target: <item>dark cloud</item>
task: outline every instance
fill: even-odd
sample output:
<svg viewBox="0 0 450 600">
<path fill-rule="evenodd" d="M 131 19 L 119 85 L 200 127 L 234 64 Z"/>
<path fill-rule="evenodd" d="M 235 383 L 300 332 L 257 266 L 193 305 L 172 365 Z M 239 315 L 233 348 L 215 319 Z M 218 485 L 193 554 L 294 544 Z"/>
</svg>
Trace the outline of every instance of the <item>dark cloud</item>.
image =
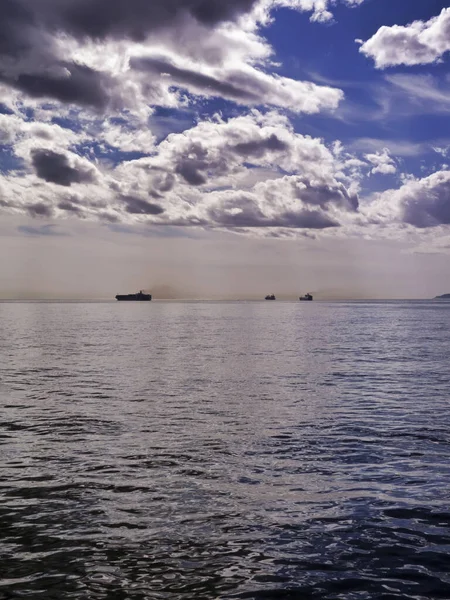
<svg viewBox="0 0 450 600">
<path fill-rule="evenodd" d="M 135 69 L 142 70 L 160 75 L 169 75 L 173 80 L 174 84 L 181 87 L 194 88 L 201 93 L 206 92 L 211 95 L 224 96 L 232 99 L 254 101 L 258 100 L 258 96 L 247 89 L 238 87 L 229 82 L 219 80 L 211 76 L 205 75 L 189 69 L 183 69 L 176 66 L 164 58 L 143 58 L 132 58 L 130 62 L 131 67 Z"/>
<path fill-rule="evenodd" d="M 0 81 L 17 88 L 34 97 L 50 97 L 62 102 L 104 108 L 112 91 L 105 75 L 81 65 L 71 64 L 62 65 L 71 73 L 69 77 L 58 77 L 47 73 L 56 67 L 62 66 L 53 39 L 56 34 L 67 33 L 81 40 L 86 38 L 97 39 L 112 38 L 142 40 L 161 29 L 181 26 L 190 18 L 207 26 L 213 26 L 220 22 L 233 19 L 252 8 L 257 0 L 21 0 L 0 0 L 0 65 L 6 57 L 8 71 L 0 69 Z M 182 83 L 196 85 L 202 88 L 209 87 L 220 93 L 238 97 L 242 92 L 231 84 L 225 83 L 168 65 L 138 62 L 137 67 L 156 70 L 163 68 L 166 73 L 172 68 L 172 76 Z M 17 70 L 12 75 L 11 66 Z"/>
<path fill-rule="evenodd" d="M 137 197 L 131 196 L 121 196 L 121 200 L 125 203 L 126 207 L 125 209 L 127 213 L 131 214 L 152 215 L 160 215 L 164 213 L 164 209 L 160 205 L 152 203 Z"/>
<path fill-rule="evenodd" d="M 412 187 L 409 194 L 405 185 L 405 195 L 403 201 L 403 212 L 402 217 L 405 222 L 419 228 L 435 227 L 441 225 L 450 225 L 450 171 L 436 174 L 427 179 L 420 188 Z"/>
<path fill-rule="evenodd" d="M 120 220 L 118 215 L 104 211 L 105 212 L 100 212 L 98 215 L 99 219 L 105 221 L 109 223 L 118 223 Z"/>
<path fill-rule="evenodd" d="M 53 207 L 49 205 L 42 202 L 31 204 L 25 207 L 29 214 L 33 217 L 49 217 L 53 216 L 54 210 L 53 212 Z"/>
<path fill-rule="evenodd" d="M 256 227 L 267 226 L 268 220 L 257 204 L 254 199 L 248 196 L 241 195 L 225 200 L 218 206 L 213 207 L 208 211 L 208 215 L 214 223 L 220 226 L 231 227 Z M 237 208 L 240 212 L 235 212 Z"/>
<path fill-rule="evenodd" d="M 92 170 L 71 167 L 66 155 L 49 150 L 40 149 L 32 151 L 32 162 L 38 177 L 46 181 L 65 186 L 69 186 L 73 183 L 85 183 L 92 182 L 94 178 Z"/>
<path fill-rule="evenodd" d="M 222 21 L 234 19 L 240 14 L 251 9 L 257 0 L 94 0 L 67 0 L 63 2 L 59 0 L 27 0 L 30 5 L 33 1 L 39 7 L 53 8 L 54 15 L 48 14 L 48 20 L 56 25 L 80 36 L 89 36 L 93 38 L 104 38 L 109 36 L 130 38 L 141 40 L 156 30 L 170 26 L 188 16 L 207 26 L 212 26 Z"/>
<path fill-rule="evenodd" d="M 293 228 L 318 229 L 323 229 L 335 227 L 340 227 L 339 223 L 324 212 L 317 210 L 312 210 L 304 209 L 297 212 L 294 211 L 282 213 L 276 220 L 278 225 L 271 225 L 280 227 Z"/>
<path fill-rule="evenodd" d="M 0 82 L 6 83 L 26 93 L 30 96 L 38 98 L 43 97 L 52 98 L 65 103 L 73 103 L 101 109 L 107 105 L 112 92 L 113 83 L 110 77 L 86 66 L 73 63 L 59 63 L 53 66 L 59 69 L 62 75 L 54 75 L 50 73 L 23 73 L 15 77 L 8 77 L 0 72 Z"/>
<path fill-rule="evenodd" d="M 180 217 L 172 219 L 158 223 L 151 222 L 150 224 L 155 227 L 167 228 L 168 227 L 176 228 L 191 227 L 203 227 L 207 228 L 212 225 L 208 220 L 194 216 L 189 216 L 185 217 Z M 164 232 L 159 235 L 164 235 Z"/>
<path fill-rule="evenodd" d="M 215 177 L 227 174 L 229 170 L 228 162 L 225 155 L 219 156 L 210 155 L 208 148 L 204 146 L 199 142 L 191 142 L 187 147 L 183 147 L 179 157 L 176 157 L 175 172 L 183 177 L 189 185 L 200 186 L 207 182 L 207 174 Z"/>
<path fill-rule="evenodd" d="M 80 216 L 83 214 L 81 207 L 71 201 L 65 200 L 60 202 L 57 206 L 60 210 L 64 210 L 65 211 L 74 213 Z"/>
<path fill-rule="evenodd" d="M 161 197 L 161 195 L 172 190 L 175 184 L 176 180 L 175 176 L 171 173 L 162 171 L 153 176 L 152 183 L 153 191 L 152 189 L 151 195 L 155 197 Z M 158 171 L 157 168 L 153 170 Z"/>
<path fill-rule="evenodd" d="M 27 40 L 26 30 L 34 23 L 34 19 L 33 15 L 22 3 L 17 0 L 2 0 L 0 8 L 0 55 L 9 56 L 15 59 L 25 52 L 30 49 L 30 39 Z"/>
<path fill-rule="evenodd" d="M 221 22 L 234 19 L 252 8 L 257 0 L 178 0 L 2 0 L 1 9 L 1 26 L 0 51 L 4 54 L 12 54 L 23 49 L 27 44 L 23 29 L 28 26 L 39 27 L 48 32 L 67 32 L 80 38 L 89 37 L 95 39 L 111 37 L 142 40 L 155 31 L 177 25 L 188 17 L 207 26 L 213 26 Z"/>
<path fill-rule="evenodd" d="M 197 161 L 188 159 L 186 160 L 180 160 L 176 168 L 176 173 L 180 174 L 185 180 L 185 181 L 191 185 L 198 186 L 203 185 L 207 180 L 205 176 L 199 171 L 199 167 Z"/>
<path fill-rule="evenodd" d="M 305 204 L 316 206 L 326 209 L 327 206 L 331 204 L 355 211 L 357 211 L 359 206 L 358 196 L 355 194 L 350 194 L 343 184 L 321 184 L 317 182 L 312 182 L 305 178 L 298 178 L 292 183 L 294 190 L 295 196 Z"/>
<path fill-rule="evenodd" d="M 271 136 L 265 139 L 257 140 L 236 144 L 232 149 L 240 155 L 243 156 L 259 158 L 263 157 L 267 151 L 278 152 L 285 151 L 289 148 L 288 144 L 279 139 L 274 133 Z"/>
<path fill-rule="evenodd" d="M 210 209 L 208 214 L 212 221 L 217 226 L 232 228 L 257 228 L 280 227 L 290 229 L 324 229 L 334 227 L 339 227 L 339 223 L 322 211 L 316 210 L 302 209 L 298 211 L 285 211 L 275 216 L 267 217 L 261 210 L 253 198 L 244 196 L 240 196 L 223 202 L 220 206 Z M 234 212 L 234 210 L 238 208 L 240 212 Z"/>
</svg>

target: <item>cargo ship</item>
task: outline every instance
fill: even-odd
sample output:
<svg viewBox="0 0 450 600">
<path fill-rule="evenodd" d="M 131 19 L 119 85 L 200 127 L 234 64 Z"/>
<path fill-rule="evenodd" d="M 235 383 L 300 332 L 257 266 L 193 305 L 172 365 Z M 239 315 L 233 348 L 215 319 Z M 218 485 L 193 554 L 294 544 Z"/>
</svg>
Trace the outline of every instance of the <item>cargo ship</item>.
<svg viewBox="0 0 450 600">
<path fill-rule="evenodd" d="M 125 295 L 116 295 L 116 300 L 121 301 L 151 301 L 153 297 L 149 294 L 144 293 L 141 289 L 138 293 Z"/>
<path fill-rule="evenodd" d="M 308 293 L 298 299 L 301 301 L 313 301 L 313 296 L 310 294 Z"/>
</svg>

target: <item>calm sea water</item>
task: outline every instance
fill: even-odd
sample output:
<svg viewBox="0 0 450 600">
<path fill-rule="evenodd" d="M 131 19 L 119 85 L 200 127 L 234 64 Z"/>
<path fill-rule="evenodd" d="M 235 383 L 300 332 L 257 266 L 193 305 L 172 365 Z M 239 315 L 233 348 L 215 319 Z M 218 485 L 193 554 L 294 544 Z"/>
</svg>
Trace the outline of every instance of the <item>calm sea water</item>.
<svg viewBox="0 0 450 600">
<path fill-rule="evenodd" d="M 450 303 L 154 303 L 149 304 L 97 303 L 0 303 L 0 598 L 65 599 L 289 599 L 346 600 L 450 598 Z"/>
</svg>

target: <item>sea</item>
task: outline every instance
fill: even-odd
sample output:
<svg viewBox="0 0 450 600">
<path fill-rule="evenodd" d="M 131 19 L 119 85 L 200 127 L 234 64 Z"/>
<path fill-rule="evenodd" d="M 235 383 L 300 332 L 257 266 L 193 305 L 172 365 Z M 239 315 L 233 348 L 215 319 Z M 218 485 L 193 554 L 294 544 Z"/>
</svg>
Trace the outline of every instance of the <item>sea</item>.
<svg viewBox="0 0 450 600">
<path fill-rule="evenodd" d="M 84 302 L 0 302 L 0 599 L 155 600 L 207 599 L 392 600 L 450 599 L 450 302 L 162 302 L 144 303 Z"/>
</svg>

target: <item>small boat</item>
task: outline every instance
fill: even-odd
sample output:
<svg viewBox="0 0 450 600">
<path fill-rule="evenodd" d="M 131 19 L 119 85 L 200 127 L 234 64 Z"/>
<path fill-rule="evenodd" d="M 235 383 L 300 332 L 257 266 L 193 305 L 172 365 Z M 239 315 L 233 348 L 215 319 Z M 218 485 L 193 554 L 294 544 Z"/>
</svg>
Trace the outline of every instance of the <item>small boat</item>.
<svg viewBox="0 0 450 600">
<path fill-rule="evenodd" d="M 267 295 L 265 298 L 265 300 L 272 300 L 272 301 L 276 300 L 276 298 L 274 294 L 270 294 L 272 295 Z"/>
<path fill-rule="evenodd" d="M 299 300 L 302 301 L 313 301 L 313 296 L 310 294 L 308 293 L 303 296 L 299 297 Z"/>
<path fill-rule="evenodd" d="M 121 301 L 151 301 L 153 297 L 149 294 L 144 293 L 141 289 L 138 293 L 125 295 L 116 295 L 116 300 Z"/>
</svg>

